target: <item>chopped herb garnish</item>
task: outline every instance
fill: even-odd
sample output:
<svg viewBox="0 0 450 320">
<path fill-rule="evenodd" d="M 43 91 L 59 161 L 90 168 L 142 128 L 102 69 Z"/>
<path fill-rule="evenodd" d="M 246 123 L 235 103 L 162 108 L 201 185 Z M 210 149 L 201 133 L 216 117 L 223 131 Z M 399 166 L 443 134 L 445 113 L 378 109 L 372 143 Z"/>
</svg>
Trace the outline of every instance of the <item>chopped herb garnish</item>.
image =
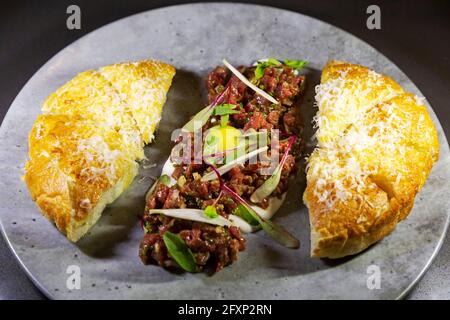
<svg viewBox="0 0 450 320">
<path fill-rule="evenodd" d="M 209 205 L 204 209 L 204 213 L 207 217 L 212 219 L 217 217 L 218 215 L 218 214 L 215 207 L 211 205 Z"/>
<path fill-rule="evenodd" d="M 160 182 L 165 185 L 168 186 L 170 185 L 170 181 L 171 181 L 170 177 L 167 175 L 166 174 L 162 175 L 159 179 L 159 183 Z"/>
<path fill-rule="evenodd" d="M 264 72 L 267 67 L 273 67 L 282 66 L 281 62 L 276 59 L 272 58 L 268 58 L 268 59 L 258 61 L 257 64 L 255 71 L 255 79 L 259 79 L 263 77 L 264 76 Z M 307 61 L 303 60 L 294 60 L 284 59 L 283 64 L 287 66 L 296 70 L 299 70 L 303 68 L 307 63 Z"/>
<path fill-rule="evenodd" d="M 308 62 L 304 60 L 293 60 L 285 59 L 284 62 L 285 65 L 294 69 L 299 70 L 303 68 Z"/>
<path fill-rule="evenodd" d="M 145 221 L 144 223 L 143 221 L 142 228 L 143 226 L 144 233 L 148 234 L 151 233 L 152 227 L 151 223 L 147 221 Z"/>
<path fill-rule="evenodd" d="M 267 59 L 258 61 L 255 71 L 255 78 L 258 79 L 262 78 L 264 74 L 264 70 L 268 67 L 281 65 L 281 64 L 277 59 L 273 58 L 269 58 Z"/>
<path fill-rule="evenodd" d="M 238 110 L 234 110 L 236 107 L 236 105 L 232 104 L 219 104 L 221 105 L 217 105 L 214 109 L 214 115 L 221 116 L 226 115 L 239 113 L 239 111 Z"/>
</svg>

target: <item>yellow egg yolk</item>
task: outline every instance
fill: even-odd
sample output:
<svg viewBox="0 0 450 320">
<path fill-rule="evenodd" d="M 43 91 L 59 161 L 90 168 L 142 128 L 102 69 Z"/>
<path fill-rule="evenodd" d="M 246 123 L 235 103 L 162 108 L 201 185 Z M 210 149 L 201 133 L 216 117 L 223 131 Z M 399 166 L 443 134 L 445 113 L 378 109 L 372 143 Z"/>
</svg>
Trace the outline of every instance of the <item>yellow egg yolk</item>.
<svg viewBox="0 0 450 320">
<path fill-rule="evenodd" d="M 216 126 L 209 129 L 205 138 L 205 147 L 209 150 L 215 150 L 212 152 L 223 152 L 237 147 L 240 141 L 239 137 L 243 136 L 242 135 L 241 131 L 231 126 Z"/>
</svg>

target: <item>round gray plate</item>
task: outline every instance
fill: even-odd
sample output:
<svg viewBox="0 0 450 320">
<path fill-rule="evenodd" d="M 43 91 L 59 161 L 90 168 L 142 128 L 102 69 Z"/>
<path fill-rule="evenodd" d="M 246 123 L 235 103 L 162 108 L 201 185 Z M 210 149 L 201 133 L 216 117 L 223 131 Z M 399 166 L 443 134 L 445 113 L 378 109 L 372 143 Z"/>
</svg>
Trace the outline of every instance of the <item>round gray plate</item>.
<svg viewBox="0 0 450 320">
<path fill-rule="evenodd" d="M 48 297 L 61 299 L 116 298 L 158 299 L 169 298 L 196 299 L 235 298 L 273 299 L 322 298 L 399 298 L 407 292 L 426 270 L 442 243 L 448 222 L 450 192 L 449 147 L 438 120 L 430 106 L 429 110 L 438 129 L 441 148 L 441 159 L 435 166 L 425 186 L 416 199 L 414 210 L 406 221 L 402 222 L 392 234 L 365 252 L 356 256 L 334 261 L 309 258 L 309 226 L 307 212 L 300 199 L 304 186 L 304 178 L 301 174 L 292 184 L 287 200 L 277 217 L 278 222 L 288 227 L 303 242 L 299 251 L 282 248 L 261 232 L 248 236 L 248 249 L 242 253 L 238 262 L 213 276 L 202 274 L 174 274 L 155 266 L 144 266 L 136 255 L 142 234 L 137 216 L 143 212 L 144 194 L 151 182 L 151 176 L 157 176 L 168 153 L 170 132 L 181 125 L 205 103 L 203 77 L 225 57 L 235 64 L 249 64 L 261 57 L 305 59 L 311 62 L 306 71 L 309 83 L 307 97 L 303 105 L 304 116 L 308 124 L 315 111 L 313 105 L 314 86 L 319 82 L 321 69 L 328 59 L 339 59 L 361 64 L 391 76 L 407 90 L 422 95 L 412 82 L 390 61 L 366 43 L 328 24 L 299 14 L 267 7 L 236 4 L 191 4 L 160 9 L 135 15 L 100 28 L 65 48 L 42 67 L 31 79 L 16 98 L 3 122 L 0 132 L 0 200 L 0 215 L 3 233 L 26 272 Z M 117 62 L 148 58 L 160 59 L 173 64 L 178 71 L 169 95 L 156 140 L 146 151 L 151 163 L 156 163 L 157 167 L 142 169 L 131 188 L 107 209 L 98 224 L 77 244 L 70 243 L 39 213 L 20 177 L 27 157 L 27 136 L 46 96 L 81 71 Z M 81 289 L 69 290 L 66 285 L 69 266 L 79 266 L 81 273 Z M 380 288 L 371 290 L 367 285 L 371 270 L 378 269 L 381 277 Z M 308 141 L 312 131 L 308 125 L 305 136 Z"/>
</svg>

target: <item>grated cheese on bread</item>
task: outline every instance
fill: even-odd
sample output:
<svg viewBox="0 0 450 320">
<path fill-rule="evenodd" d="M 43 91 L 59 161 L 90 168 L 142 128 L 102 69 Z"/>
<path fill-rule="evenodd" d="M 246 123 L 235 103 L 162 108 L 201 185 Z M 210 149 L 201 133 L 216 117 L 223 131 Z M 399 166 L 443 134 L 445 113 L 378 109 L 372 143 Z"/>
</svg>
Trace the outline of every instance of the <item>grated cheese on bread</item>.
<svg viewBox="0 0 450 320">
<path fill-rule="evenodd" d="M 59 230 L 66 234 L 69 240 L 77 242 L 99 218 L 106 205 L 114 201 L 131 183 L 137 173 L 138 165 L 136 161 L 144 158 L 143 145 L 151 140 L 144 140 L 143 132 L 152 137 L 161 116 L 162 108 L 175 71 L 172 66 L 156 61 L 143 61 L 132 65 L 134 69 L 127 68 L 128 63 L 109 66 L 110 70 L 119 69 L 120 73 L 113 79 L 108 79 L 100 72 L 92 70 L 80 73 L 49 96 L 42 106 L 43 114 L 38 117 L 29 135 L 29 160 L 25 166 L 25 179 L 32 197 L 44 215 L 56 224 Z M 117 89 L 119 81 L 127 81 L 131 83 L 142 81 L 149 86 L 154 95 L 142 97 L 142 107 L 136 107 L 136 101 L 146 93 L 142 88 L 138 90 L 132 85 L 121 92 Z M 144 108 L 149 115 L 141 118 L 133 111 Z M 136 68 L 140 71 L 136 75 Z"/>
<path fill-rule="evenodd" d="M 324 68 L 320 85 L 316 89 L 316 102 L 319 109 L 315 119 L 318 129 L 316 133 L 319 144 L 307 161 L 307 186 L 303 198 L 310 212 L 311 234 L 311 255 L 315 257 L 325 257 L 336 258 L 360 252 L 392 231 L 398 222 L 406 217 L 412 208 L 415 196 L 423 185 L 434 163 L 439 158 L 439 147 L 436 131 L 422 100 L 409 93 L 404 92 L 393 80 L 361 66 L 331 60 Z"/>
</svg>

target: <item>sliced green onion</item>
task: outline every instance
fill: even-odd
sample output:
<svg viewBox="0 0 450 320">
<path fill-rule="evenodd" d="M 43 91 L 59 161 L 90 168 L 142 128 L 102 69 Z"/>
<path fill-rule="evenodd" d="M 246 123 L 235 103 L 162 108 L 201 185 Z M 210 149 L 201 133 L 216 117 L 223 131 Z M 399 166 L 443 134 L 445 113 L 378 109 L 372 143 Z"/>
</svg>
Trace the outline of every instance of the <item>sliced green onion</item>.
<svg viewBox="0 0 450 320">
<path fill-rule="evenodd" d="M 160 176 L 159 181 L 165 185 L 168 186 L 170 185 L 171 178 L 168 175 L 164 174 Z"/>
<path fill-rule="evenodd" d="M 217 212 L 215 207 L 211 205 L 208 205 L 204 210 L 204 215 L 210 219 L 211 219 L 215 218 L 219 216 Z"/>
<path fill-rule="evenodd" d="M 257 93 L 266 99 L 275 104 L 279 104 L 279 102 L 274 98 L 270 95 L 259 88 L 255 85 L 250 82 L 246 77 L 235 68 L 225 59 L 221 60 L 227 68 L 238 78 L 244 83 Z"/>
</svg>

